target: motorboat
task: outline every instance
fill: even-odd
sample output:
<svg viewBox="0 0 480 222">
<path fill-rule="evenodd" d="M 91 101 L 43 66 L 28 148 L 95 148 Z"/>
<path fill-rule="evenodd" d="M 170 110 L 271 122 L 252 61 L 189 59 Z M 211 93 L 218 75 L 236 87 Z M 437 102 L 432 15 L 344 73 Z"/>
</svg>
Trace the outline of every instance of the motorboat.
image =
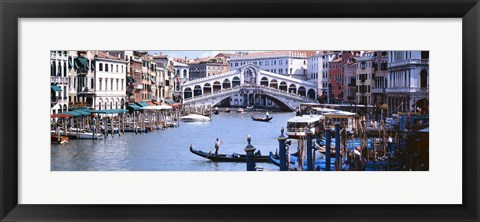
<svg viewBox="0 0 480 222">
<path fill-rule="evenodd" d="M 195 114 L 189 114 L 189 115 L 181 117 L 180 118 L 182 121 L 187 122 L 207 122 L 212 120 L 210 119 L 212 118 L 201 115 Z"/>
<path fill-rule="evenodd" d="M 305 132 L 309 129 L 311 132 L 315 132 L 316 130 L 320 125 L 320 120 L 319 116 L 313 115 L 309 116 L 305 115 L 301 116 L 296 116 L 292 118 L 287 121 L 287 134 L 289 138 L 293 138 L 294 139 L 298 138 L 302 138 L 306 136 Z"/>
</svg>

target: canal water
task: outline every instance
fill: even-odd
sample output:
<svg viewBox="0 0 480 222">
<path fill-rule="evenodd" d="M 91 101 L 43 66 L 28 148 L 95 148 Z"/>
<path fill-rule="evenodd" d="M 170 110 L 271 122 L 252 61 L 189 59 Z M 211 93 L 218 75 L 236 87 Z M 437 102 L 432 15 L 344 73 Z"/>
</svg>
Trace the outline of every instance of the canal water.
<svg viewBox="0 0 480 222">
<path fill-rule="evenodd" d="M 246 138 L 249 133 L 252 138 L 252 145 L 264 155 L 268 155 L 270 151 L 275 152 L 278 147 L 278 142 L 277 138 L 280 134 L 281 127 L 286 127 L 287 120 L 296 114 L 292 112 L 270 113 L 274 118 L 269 122 L 260 122 L 251 120 L 251 115 L 265 115 L 265 112 L 226 113 L 221 111 L 219 115 L 213 115 L 212 122 L 198 122 L 188 123 L 180 122 L 180 127 L 139 134 L 131 133 L 126 133 L 120 136 L 116 135 L 103 140 L 71 140 L 65 144 L 51 146 L 51 171 L 58 171 L 246 171 L 246 163 L 216 163 L 198 156 L 189 151 L 190 144 L 196 149 L 214 152 L 214 144 L 217 137 L 223 142 L 218 153 L 231 154 L 235 152 L 243 154 L 247 142 Z M 257 167 L 262 167 L 267 170 L 278 170 L 278 167 L 270 163 L 257 163 Z"/>
</svg>

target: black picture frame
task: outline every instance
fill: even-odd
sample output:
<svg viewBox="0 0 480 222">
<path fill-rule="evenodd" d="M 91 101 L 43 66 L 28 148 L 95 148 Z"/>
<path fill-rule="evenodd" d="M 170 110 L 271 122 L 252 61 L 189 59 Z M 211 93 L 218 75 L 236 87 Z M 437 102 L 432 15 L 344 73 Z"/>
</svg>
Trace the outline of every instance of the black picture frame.
<svg viewBox="0 0 480 222">
<path fill-rule="evenodd" d="M 394 0 L 269 0 L 249 1 L 227 0 L 145 0 L 141 1 L 129 0 L 110 1 L 106 0 L 95 1 L 89 0 L 0 0 L 1 29 L 0 46 L 1 54 L 0 61 L 0 221 L 142 221 L 146 220 L 175 221 L 307 221 L 479 221 L 479 186 L 478 182 L 479 168 L 478 136 L 479 64 L 479 26 L 480 6 L 477 0 L 414 0 L 410 1 Z M 18 140 L 18 67 L 18 18 L 46 18 L 57 18 L 110 17 L 114 18 L 127 17 L 251 17 L 255 18 L 298 17 L 308 18 L 319 17 L 353 17 L 438 18 L 451 17 L 462 18 L 463 52 L 462 76 L 463 130 L 463 167 L 463 205 L 457 205 L 22 205 L 18 204 Z M 237 192 L 247 192 L 247 188 Z"/>
</svg>

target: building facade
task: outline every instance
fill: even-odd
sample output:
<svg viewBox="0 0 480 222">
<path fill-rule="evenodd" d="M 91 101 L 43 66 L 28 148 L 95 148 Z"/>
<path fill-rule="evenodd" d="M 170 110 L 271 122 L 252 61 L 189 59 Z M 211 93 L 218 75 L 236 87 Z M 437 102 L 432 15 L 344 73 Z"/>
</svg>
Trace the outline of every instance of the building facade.
<svg viewBox="0 0 480 222">
<path fill-rule="evenodd" d="M 386 96 L 385 92 L 386 88 L 386 83 L 387 83 L 386 79 L 388 72 L 388 52 L 386 51 L 377 51 L 374 53 L 375 61 L 375 65 L 374 84 L 372 90 L 372 105 L 380 106 L 381 105 L 385 103 L 386 103 Z"/>
<path fill-rule="evenodd" d="M 317 85 L 317 92 L 321 92 L 322 88 L 322 84 L 324 68 L 323 63 L 323 52 L 316 52 L 316 53 L 310 56 L 307 61 L 307 81 L 309 81 Z"/>
<path fill-rule="evenodd" d="M 388 106 L 388 114 L 391 115 L 400 112 L 414 111 L 415 112 L 428 113 L 429 105 L 429 100 L 428 96 L 429 92 L 429 51 L 390 51 L 388 54 L 388 68 L 386 94 Z"/>
<path fill-rule="evenodd" d="M 189 69 L 189 79 L 192 80 L 206 77 L 216 75 L 230 71 L 230 67 L 223 58 L 209 58 L 207 59 L 203 59 L 195 60 L 194 62 L 188 63 Z"/>
<path fill-rule="evenodd" d="M 95 77 L 93 82 L 94 90 L 94 107 L 96 110 L 119 109 L 124 109 L 126 102 L 127 80 L 126 82 L 127 73 L 126 73 L 128 61 L 125 61 L 121 54 L 113 55 L 109 52 L 100 51 L 96 51 L 94 62 Z"/>
<path fill-rule="evenodd" d="M 360 57 L 356 58 L 356 104 L 370 105 L 372 101 L 372 87 L 374 82 L 372 79 L 374 78 L 375 66 L 374 68 L 375 59 L 373 55 L 368 54 L 364 54 Z"/>
<path fill-rule="evenodd" d="M 320 102 L 325 103 L 330 103 L 331 91 L 329 88 L 329 84 L 330 80 L 329 75 L 329 63 L 334 60 L 337 56 L 337 54 L 333 52 L 324 52 L 323 56 L 322 57 L 322 68 L 321 89 L 321 95 L 319 92 L 320 98 Z"/>
<path fill-rule="evenodd" d="M 259 52 L 239 53 L 235 55 L 230 58 L 230 67 L 231 69 L 239 67 L 247 64 L 251 64 L 259 66 L 263 70 L 274 73 L 288 76 L 303 80 L 307 80 L 307 60 L 311 55 L 315 53 L 314 51 L 271 51 L 267 52 Z"/>
<path fill-rule="evenodd" d="M 67 88 L 69 84 L 68 69 L 68 64 L 73 61 L 69 60 L 68 53 L 67 51 L 50 51 L 50 58 L 51 76 L 50 80 L 51 86 L 51 108 L 50 113 L 55 114 L 65 112 L 69 110 L 69 101 L 68 92 Z"/>
<path fill-rule="evenodd" d="M 68 51 L 68 58 L 69 85 L 68 89 L 69 101 L 69 107 L 72 108 L 86 107 L 93 108 L 95 107 L 95 61 L 94 63 L 95 55 L 95 51 Z"/>
</svg>

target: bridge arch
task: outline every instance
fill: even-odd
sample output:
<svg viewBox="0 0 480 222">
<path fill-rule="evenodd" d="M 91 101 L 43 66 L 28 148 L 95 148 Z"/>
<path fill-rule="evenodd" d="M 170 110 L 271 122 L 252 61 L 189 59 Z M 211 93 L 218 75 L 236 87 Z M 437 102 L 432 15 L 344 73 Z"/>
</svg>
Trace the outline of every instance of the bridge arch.
<svg viewBox="0 0 480 222">
<path fill-rule="evenodd" d="M 219 81 L 215 81 L 213 84 L 213 92 L 216 92 L 221 90 L 222 88 L 222 86 L 220 82 Z"/>
<path fill-rule="evenodd" d="M 268 88 L 269 84 L 269 81 L 267 77 L 262 77 L 260 81 L 260 85 L 265 86 L 267 86 Z"/>
<path fill-rule="evenodd" d="M 196 96 L 200 96 L 202 95 L 202 91 L 203 91 L 201 86 L 199 85 L 195 85 L 193 92 L 193 95 Z"/>
<path fill-rule="evenodd" d="M 306 88 L 302 86 L 301 85 L 298 89 L 298 95 L 306 97 L 307 92 L 306 94 Z"/>
<path fill-rule="evenodd" d="M 190 87 L 186 87 L 188 88 L 185 88 L 184 93 L 184 97 L 185 99 L 193 97 L 192 96 L 192 89 Z"/>
<path fill-rule="evenodd" d="M 278 89 L 278 81 L 276 79 L 272 79 L 270 82 L 269 86 L 272 88 Z"/>
<path fill-rule="evenodd" d="M 210 83 L 205 83 L 203 87 L 204 94 L 211 94 L 212 92 L 212 85 L 211 87 Z"/>
<path fill-rule="evenodd" d="M 297 94 L 297 88 L 295 84 L 290 84 L 289 89 L 288 87 L 288 92 L 293 94 Z"/>
<path fill-rule="evenodd" d="M 286 82 L 284 81 L 282 81 L 279 85 L 279 89 L 286 92 L 288 91 L 288 87 Z"/>
<path fill-rule="evenodd" d="M 308 98 L 313 99 L 317 98 L 316 97 L 316 94 L 314 89 L 309 89 L 307 95 L 308 93 Z"/>
<path fill-rule="evenodd" d="M 231 84 L 229 79 L 224 79 L 223 81 L 222 88 L 225 89 L 231 88 Z"/>
<path fill-rule="evenodd" d="M 233 77 L 232 82 L 232 88 L 240 86 L 241 82 L 240 78 L 238 76 L 234 76 L 236 77 Z"/>
</svg>

